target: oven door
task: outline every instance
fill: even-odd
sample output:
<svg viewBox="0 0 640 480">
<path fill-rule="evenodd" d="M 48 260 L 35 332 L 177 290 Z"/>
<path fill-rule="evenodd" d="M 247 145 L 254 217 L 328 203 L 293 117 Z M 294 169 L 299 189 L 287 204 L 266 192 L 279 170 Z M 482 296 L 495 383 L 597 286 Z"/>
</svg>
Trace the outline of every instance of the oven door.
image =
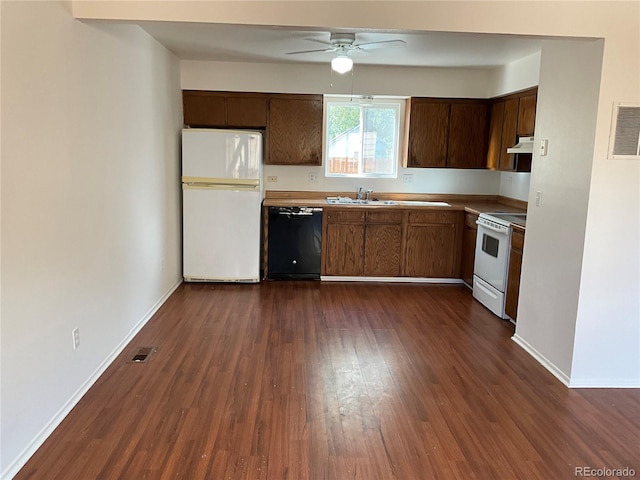
<svg viewBox="0 0 640 480">
<path fill-rule="evenodd" d="M 500 229 L 478 223 L 475 259 L 474 268 L 474 274 L 501 292 L 505 292 L 509 250 L 510 236 L 510 228 Z"/>
</svg>

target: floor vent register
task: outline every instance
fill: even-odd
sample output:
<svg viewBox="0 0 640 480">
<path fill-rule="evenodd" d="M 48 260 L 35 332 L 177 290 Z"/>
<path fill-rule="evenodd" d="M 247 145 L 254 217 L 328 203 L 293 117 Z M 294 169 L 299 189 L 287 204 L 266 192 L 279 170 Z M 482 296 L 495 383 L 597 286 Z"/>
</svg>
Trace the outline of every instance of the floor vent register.
<svg viewBox="0 0 640 480">
<path fill-rule="evenodd" d="M 136 351 L 132 358 L 130 359 L 128 363 L 145 363 L 149 361 L 153 355 L 157 351 L 157 347 L 139 347 Z"/>
</svg>

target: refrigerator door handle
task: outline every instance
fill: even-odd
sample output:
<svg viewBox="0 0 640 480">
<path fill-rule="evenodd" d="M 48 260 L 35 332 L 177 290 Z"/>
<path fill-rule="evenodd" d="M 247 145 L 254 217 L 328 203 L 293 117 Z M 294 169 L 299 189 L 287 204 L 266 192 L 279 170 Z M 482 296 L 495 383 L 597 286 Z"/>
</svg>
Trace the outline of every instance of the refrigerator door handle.
<svg viewBox="0 0 640 480">
<path fill-rule="evenodd" d="M 183 190 L 194 189 L 217 190 L 255 191 L 259 191 L 260 189 L 259 185 L 226 184 L 220 183 L 213 184 L 207 183 L 183 183 L 182 186 Z"/>
<path fill-rule="evenodd" d="M 220 184 L 229 185 L 251 185 L 260 186 L 260 180 L 256 178 L 228 178 L 224 177 L 220 178 L 212 177 L 182 176 L 182 183 L 191 184 L 207 184 L 216 185 Z"/>
</svg>

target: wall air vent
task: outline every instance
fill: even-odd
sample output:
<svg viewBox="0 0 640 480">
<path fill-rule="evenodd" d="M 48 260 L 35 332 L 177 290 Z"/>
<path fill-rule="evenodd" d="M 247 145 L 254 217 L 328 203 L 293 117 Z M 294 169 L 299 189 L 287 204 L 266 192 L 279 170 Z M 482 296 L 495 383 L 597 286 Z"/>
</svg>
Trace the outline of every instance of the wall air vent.
<svg viewBox="0 0 640 480">
<path fill-rule="evenodd" d="M 621 159 L 640 160 L 640 104 L 615 103 L 613 113 L 611 132 L 609 143 L 609 159 Z"/>
</svg>

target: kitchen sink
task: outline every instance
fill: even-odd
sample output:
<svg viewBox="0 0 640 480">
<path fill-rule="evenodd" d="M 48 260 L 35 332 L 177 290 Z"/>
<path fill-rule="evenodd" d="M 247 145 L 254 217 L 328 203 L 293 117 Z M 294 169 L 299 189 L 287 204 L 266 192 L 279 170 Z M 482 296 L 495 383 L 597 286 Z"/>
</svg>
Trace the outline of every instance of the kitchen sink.
<svg viewBox="0 0 640 480">
<path fill-rule="evenodd" d="M 370 200 L 368 201 L 364 201 L 365 204 L 372 205 L 396 205 L 398 202 L 391 200 Z"/>
<path fill-rule="evenodd" d="M 329 204 L 348 204 L 371 205 L 386 205 L 431 206 L 450 206 L 450 203 L 435 201 L 413 201 L 377 200 L 353 199 L 349 197 L 327 197 L 326 201 Z"/>
<path fill-rule="evenodd" d="M 327 199 L 326 200 L 328 204 L 347 204 L 362 203 L 362 201 L 355 200 L 348 197 L 327 197 Z"/>
<path fill-rule="evenodd" d="M 350 204 L 373 205 L 396 205 L 398 202 L 391 200 L 376 200 L 354 199 L 347 197 L 327 197 L 326 200 L 328 204 Z"/>
<path fill-rule="evenodd" d="M 428 206 L 450 206 L 450 204 L 445 202 L 431 201 L 398 201 L 395 203 L 402 205 Z"/>
</svg>

